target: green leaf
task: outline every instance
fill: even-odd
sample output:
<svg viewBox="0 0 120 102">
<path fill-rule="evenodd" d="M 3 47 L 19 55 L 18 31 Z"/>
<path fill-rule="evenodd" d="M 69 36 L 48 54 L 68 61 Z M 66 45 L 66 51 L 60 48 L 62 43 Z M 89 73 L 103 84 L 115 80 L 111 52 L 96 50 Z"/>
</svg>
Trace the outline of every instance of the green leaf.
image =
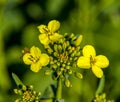
<svg viewBox="0 0 120 102">
<path fill-rule="evenodd" d="M 24 85 L 17 75 L 14 73 L 12 73 L 12 76 L 14 80 L 18 87 L 19 84 L 20 85 Z"/>
</svg>

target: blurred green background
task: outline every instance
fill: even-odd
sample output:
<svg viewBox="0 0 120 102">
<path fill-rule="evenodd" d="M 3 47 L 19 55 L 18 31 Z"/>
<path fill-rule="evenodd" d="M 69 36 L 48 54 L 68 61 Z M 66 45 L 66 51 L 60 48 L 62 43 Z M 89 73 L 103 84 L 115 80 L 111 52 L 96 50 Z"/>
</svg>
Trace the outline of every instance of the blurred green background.
<svg viewBox="0 0 120 102">
<path fill-rule="evenodd" d="M 39 32 L 37 26 L 41 24 L 47 24 L 50 20 L 55 19 L 60 21 L 61 25 L 60 32 L 63 33 L 68 33 L 83 34 L 82 48 L 86 44 L 91 44 L 95 46 L 97 54 L 101 54 L 105 55 L 109 58 L 110 62 L 110 66 L 104 70 L 106 80 L 105 85 L 104 92 L 106 92 L 108 99 L 115 99 L 115 102 L 120 102 L 120 0 L 0 0 L 0 102 L 14 102 L 17 96 L 13 93 L 13 89 L 17 86 L 16 85 L 11 76 L 12 72 L 18 75 L 25 84 L 34 85 L 35 90 L 43 92 L 50 83 L 54 83 L 50 76 L 44 76 L 43 71 L 36 74 L 30 71 L 28 66 L 23 63 L 21 57 L 21 52 L 24 47 L 29 47 L 29 48 L 33 45 L 37 46 L 42 48 L 38 38 Z M 98 83 L 99 79 L 94 76 L 90 70 L 86 70 L 83 72 L 84 76 L 82 80 L 75 78 L 71 78 L 72 83 L 74 87 L 67 89 L 69 88 L 64 87 L 64 91 L 63 97 L 65 100 L 65 102 L 91 102 L 94 96 Z"/>
</svg>

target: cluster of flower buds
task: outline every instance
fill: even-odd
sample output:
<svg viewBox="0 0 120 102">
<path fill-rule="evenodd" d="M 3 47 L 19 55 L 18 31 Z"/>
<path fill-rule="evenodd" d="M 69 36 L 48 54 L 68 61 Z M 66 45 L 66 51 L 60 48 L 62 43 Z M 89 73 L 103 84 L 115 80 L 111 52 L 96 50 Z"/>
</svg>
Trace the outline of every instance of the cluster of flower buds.
<svg viewBox="0 0 120 102">
<path fill-rule="evenodd" d="M 114 102 L 114 100 L 107 100 L 106 98 L 106 94 L 104 93 L 100 95 L 96 95 L 96 96 L 93 102 Z"/>
<path fill-rule="evenodd" d="M 65 85 L 68 87 L 72 87 L 71 86 L 69 79 L 68 79 L 71 74 L 75 73 L 75 74 L 78 78 L 82 78 L 82 74 L 78 72 L 76 72 L 77 65 L 77 61 L 80 55 L 80 44 L 82 39 L 82 35 L 81 35 L 77 37 L 73 34 L 69 35 L 68 34 L 64 34 L 62 38 L 61 39 L 57 41 L 52 44 L 49 44 L 49 45 L 46 49 L 50 57 L 50 62 L 49 66 L 51 70 L 47 70 L 46 73 L 47 75 L 49 72 L 53 72 L 53 79 L 56 80 L 59 78 L 61 78 L 65 81 Z"/>
<path fill-rule="evenodd" d="M 19 85 L 17 89 L 14 89 L 14 92 L 19 95 L 21 96 L 18 100 L 17 98 L 15 102 L 39 102 L 41 94 L 40 92 L 37 92 L 33 90 L 33 86 L 32 85 L 28 86 L 23 85 Z"/>
</svg>

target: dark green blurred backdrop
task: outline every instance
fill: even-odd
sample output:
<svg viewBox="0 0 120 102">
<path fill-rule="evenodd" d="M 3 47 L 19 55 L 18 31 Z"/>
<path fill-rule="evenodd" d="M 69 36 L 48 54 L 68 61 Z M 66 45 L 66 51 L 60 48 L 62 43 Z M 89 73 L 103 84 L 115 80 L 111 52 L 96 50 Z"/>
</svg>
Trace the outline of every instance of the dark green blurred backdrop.
<svg viewBox="0 0 120 102">
<path fill-rule="evenodd" d="M 104 70 L 106 80 L 105 85 L 104 91 L 107 95 L 107 98 L 111 99 L 115 99 L 115 102 L 120 102 L 120 0 L 0 0 L 0 102 L 14 102 L 17 96 L 13 94 L 13 89 L 16 85 L 12 78 L 11 73 L 13 72 L 17 74 L 25 84 L 33 84 L 36 90 L 43 92 L 48 85 L 53 82 L 50 76 L 44 76 L 43 72 L 34 73 L 29 70 L 29 66 L 26 66 L 22 61 L 21 56 L 21 52 L 24 47 L 30 47 L 33 45 L 40 47 L 42 49 L 41 45 L 38 38 L 39 32 L 37 26 L 41 24 L 47 24 L 50 20 L 55 19 L 60 21 L 61 25 L 60 32 L 63 33 L 68 33 L 83 34 L 83 41 L 81 47 L 82 47 L 86 44 L 91 44 L 95 46 L 97 54 L 101 54 L 105 55 L 109 58 L 110 62 L 110 66 Z M 89 102 L 93 99 L 97 85 L 99 80 L 88 70 L 84 70 L 84 78 L 81 80 L 75 78 L 71 78 L 73 87 L 68 89 L 69 88 L 64 87 L 64 92 L 63 96 L 66 101 L 64 102 Z"/>
</svg>

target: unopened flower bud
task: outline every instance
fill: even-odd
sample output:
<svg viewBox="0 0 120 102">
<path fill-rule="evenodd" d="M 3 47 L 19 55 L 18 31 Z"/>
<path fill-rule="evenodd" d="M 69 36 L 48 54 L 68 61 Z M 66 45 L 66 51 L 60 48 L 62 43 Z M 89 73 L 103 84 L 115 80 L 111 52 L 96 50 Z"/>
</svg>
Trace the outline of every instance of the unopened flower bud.
<svg viewBox="0 0 120 102">
<path fill-rule="evenodd" d="M 67 42 L 64 42 L 62 46 L 64 51 L 65 51 L 65 50 L 67 47 Z"/>
<path fill-rule="evenodd" d="M 55 69 L 57 68 L 57 65 L 55 64 L 51 66 Z"/>
<path fill-rule="evenodd" d="M 45 75 L 50 75 L 51 74 L 51 70 L 46 70 L 45 73 Z"/>
<path fill-rule="evenodd" d="M 72 38 L 76 36 L 72 33 L 70 36 L 70 38 Z"/>
<path fill-rule="evenodd" d="M 72 70 L 70 68 L 68 71 L 68 74 L 72 74 Z"/>
<path fill-rule="evenodd" d="M 62 74 L 62 71 L 60 70 L 58 70 L 57 73 L 58 76 Z"/>
<path fill-rule="evenodd" d="M 57 52 L 58 51 L 57 46 L 57 44 L 54 44 L 54 50 Z"/>
<path fill-rule="evenodd" d="M 74 43 L 76 45 L 74 46 L 79 46 L 82 40 L 83 36 L 81 35 L 79 35 L 77 39 L 76 39 Z"/>
<path fill-rule="evenodd" d="M 18 89 L 14 89 L 14 91 L 13 89 L 14 93 L 18 94 Z"/>
<path fill-rule="evenodd" d="M 81 73 L 77 72 L 76 71 L 75 75 L 77 78 L 82 79 L 83 77 L 83 75 Z"/>
<path fill-rule="evenodd" d="M 23 94 L 22 90 L 18 90 L 18 94 L 21 95 Z"/>
<path fill-rule="evenodd" d="M 24 84 L 22 87 L 22 91 L 23 89 L 25 91 L 27 88 Z"/>
<path fill-rule="evenodd" d="M 80 56 L 81 52 L 80 54 L 80 51 L 76 53 L 76 56 Z"/>
<path fill-rule="evenodd" d="M 82 47 L 78 46 L 76 47 L 76 51 L 80 51 L 80 48 Z"/>
<path fill-rule="evenodd" d="M 71 85 L 70 81 L 67 79 L 65 79 L 65 83 L 66 87 L 70 87 Z"/>
<path fill-rule="evenodd" d="M 58 55 L 58 53 L 56 52 L 54 52 L 54 56 L 57 57 Z"/>
<path fill-rule="evenodd" d="M 58 45 L 58 48 L 59 52 L 62 52 L 62 46 L 60 45 Z"/>
</svg>

